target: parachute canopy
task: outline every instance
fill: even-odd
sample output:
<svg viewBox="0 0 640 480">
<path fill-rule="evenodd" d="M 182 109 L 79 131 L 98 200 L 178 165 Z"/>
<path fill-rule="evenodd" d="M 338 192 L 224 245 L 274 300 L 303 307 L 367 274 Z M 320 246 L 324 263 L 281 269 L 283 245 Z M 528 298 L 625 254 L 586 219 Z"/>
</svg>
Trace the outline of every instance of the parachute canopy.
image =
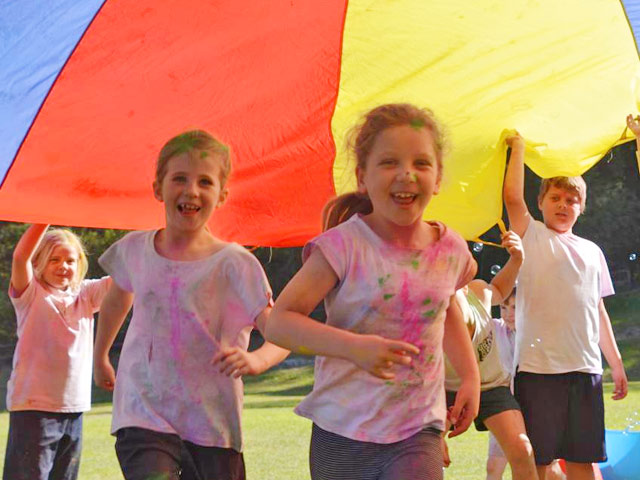
<svg viewBox="0 0 640 480">
<path fill-rule="evenodd" d="M 185 0 L 148 1 L 144 0 L 10 0 L 0 3 L 0 205 L 0 219 L 77 226 L 140 229 L 161 227 L 165 215 L 151 191 L 156 156 L 166 140 L 187 129 L 204 128 L 231 146 L 233 168 L 228 202 L 212 217 L 211 229 L 221 237 L 252 245 L 290 246 L 301 244 L 320 231 L 320 209 L 329 198 L 354 188 L 353 164 L 344 148 L 345 133 L 370 107 L 389 102 L 409 102 L 431 108 L 447 129 L 450 144 L 442 192 L 430 203 L 425 217 L 442 220 L 470 239 L 489 229 L 501 215 L 501 190 L 506 152 L 500 138 L 505 129 L 518 129 L 527 140 L 540 144 L 526 159 L 530 167 L 541 176 L 582 174 L 621 138 L 626 114 L 636 112 L 639 58 L 633 34 L 640 35 L 640 6 L 630 0 L 515 0 L 509 1 L 398 0 L 391 2 L 355 0 L 240 2 Z"/>
</svg>

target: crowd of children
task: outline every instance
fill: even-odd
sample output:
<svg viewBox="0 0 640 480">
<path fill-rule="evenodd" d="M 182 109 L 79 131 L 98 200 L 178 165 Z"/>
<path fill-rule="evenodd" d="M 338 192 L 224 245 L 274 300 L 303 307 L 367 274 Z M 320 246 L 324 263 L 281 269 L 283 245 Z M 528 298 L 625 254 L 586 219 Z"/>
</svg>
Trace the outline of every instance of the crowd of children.
<svg viewBox="0 0 640 480">
<path fill-rule="evenodd" d="M 95 384 L 114 393 L 112 427 L 118 459 L 125 479 L 245 479 L 241 425 L 243 375 L 258 375 L 283 360 L 291 351 L 315 356 L 314 389 L 295 410 L 313 422 L 310 444 L 310 468 L 312 480 L 440 480 L 450 459 L 444 438 L 461 434 L 475 421 L 476 429 L 491 431 L 487 479 L 499 478 L 509 462 L 514 480 L 550 479 L 555 459 L 565 459 L 568 480 L 594 479 L 590 463 L 605 460 L 601 350 L 610 366 L 617 400 L 627 395 L 627 378 L 602 298 L 614 292 L 604 256 L 596 245 L 571 233 L 586 204 L 586 185 L 580 177 L 543 179 L 538 201 L 544 222 L 533 220 L 523 199 L 525 141 L 516 133 L 507 139 L 511 152 L 504 183 L 504 199 L 512 230 L 502 236 L 511 259 L 490 283 L 475 279 L 476 265 L 463 238 L 441 222 L 423 220 L 424 210 L 440 188 L 444 170 L 444 141 L 441 128 L 431 111 L 406 104 L 386 104 L 369 111 L 353 130 L 350 143 L 356 162 L 357 190 L 329 201 L 323 213 L 323 231 L 303 249 L 304 263 L 274 303 L 268 281 L 258 261 L 241 246 L 215 238 L 206 227 L 212 213 L 225 202 L 231 166 L 229 149 L 205 131 L 189 131 L 170 139 L 160 151 L 152 193 L 164 204 L 166 223 L 160 230 L 130 233 L 110 247 L 99 260 L 108 277 L 86 281 L 87 259 L 79 239 L 68 230 L 48 230 L 48 225 L 29 226 L 14 250 L 9 295 L 16 311 L 18 340 L 7 395 L 10 423 L 3 479 L 77 479 L 82 440 L 82 413 L 90 408 L 92 360 Z M 133 312 L 116 373 L 107 354 L 131 307 Z M 249 333 L 257 327 L 267 341 L 258 349 L 248 353 Z M 315 322 L 308 315 L 323 300 L 327 323 Z M 640 139 L 640 118 L 629 116 L 627 125 Z M 491 306 L 501 304 L 502 320 L 491 319 Z M 100 310 L 94 347 L 94 313 Z"/>
</svg>

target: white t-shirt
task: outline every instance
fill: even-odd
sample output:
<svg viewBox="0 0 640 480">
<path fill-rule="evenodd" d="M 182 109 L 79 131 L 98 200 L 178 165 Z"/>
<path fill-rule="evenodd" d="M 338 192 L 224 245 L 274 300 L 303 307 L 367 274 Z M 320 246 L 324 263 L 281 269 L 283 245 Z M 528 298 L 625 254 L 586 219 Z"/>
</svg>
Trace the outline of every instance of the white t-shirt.
<svg viewBox="0 0 640 480">
<path fill-rule="evenodd" d="M 599 303 L 601 298 L 614 293 L 613 287 L 603 253 L 596 244 L 571 233 L 558 233 L 546 227 L 542 222 L 531 220 L 522 240 L 525 253 L 525 260 L 519 273 L 516 297 L 516 350 L 513 363 L 520 371 L 545 374 L 554 374 L 570 372 L 602 374 L 602 364 L 599 346 Z"/>
<path fill-rule="evenodd" d="M 375 334 L 391 339 L 399 339 L 416 345 L 421 352 L 410 367 L 395 366 L 396 377 L 392 382 L 377 378 L 347 360 L 317 356 L 315 366 L 315 381 L 313 390 L 296 409 L 296 413 L 312 420 L 321 428 L 351 439 L 384 444 L 404 440 L 429 425 L 443 431 L 446 411 L 443 384 L 444 379 L 442 342 L 445 318 L 450 298 L 456 290 L 474 277 L 475 263 L 463 239 L 440 223 L 433 224 L 439 229 L 439 239 L 425 250 L 399 248 L 387 243 L 377 236 L 359 216 L 355 215 L 345 222 L 313 239 L 304 249 L 303 258 L 307 259 L 313 250 L 320 249 L 340 281 L 324 300 L 328 325 L 363 334 Z"/>
<path fill-rule="evenodd" d="M 501 361 L 506 372 L 512 372 L 515 347 L 515 331 L 510 329 L 503 319 L 492 319 L 496 339 L 500 354 Z"/>
<path fill-rule="evenodd" d="M 174 261 L 161 256 L 156 252 L 153 242 L 156 232 L 132 232 L 110 247 L 100 258 L 100 263 L 120 288 L 134 293 L 133 314 L 120 356 L 115 385 L 113 404 L 112 433 L 124 427 L 138 427 L 160 432 L 176 434 L 182 439 L 204 446 L 212 446 L 242 450 L 241 415 L 243 388 L 241 379 L 233 379 L 219 372 L 219 367 L 211 364 L 212 357 L 223 347 L 236 346 L 246 350 L 255 319 L 271 302 L 271 291 L 263 270 L 256 258 L 239 245 L 231 243 L 209 257 L 194 261 Z"/>
<path fill-rule="evenodd" d="M 49 292 L 35 277 L 18 298 L 9 295 L 16 313 L 18 340 L 13 358 L 13 367 L 7 387 L 7 410 L 12 411 L 34 410 L 52 412 L 82 412 L 90 410 L 92 377 L 94 313 L 98 311 L 102 300 L 109 286 L 108 277 L 97 280 L 84 280 L 78 290 Z"/>
<path fill-rule="evenodd" d="M 473 316 L 473 320 L 475 327 L 472 342 L 480 373 L 481 391 L 486 391 L 501 386 L 509 386 L 510 380 L 509 370 L 504 368 L 500 351 L 500 347 L 497 341 L 493 319 L 473 291 L 469 291 L 466 297 L 469 305 L 469 314 Z M 450 391 L 456 391 L 460 388 L 461 382 L 447 357 L 445 355 L 445 390 Z"/>
</svg>

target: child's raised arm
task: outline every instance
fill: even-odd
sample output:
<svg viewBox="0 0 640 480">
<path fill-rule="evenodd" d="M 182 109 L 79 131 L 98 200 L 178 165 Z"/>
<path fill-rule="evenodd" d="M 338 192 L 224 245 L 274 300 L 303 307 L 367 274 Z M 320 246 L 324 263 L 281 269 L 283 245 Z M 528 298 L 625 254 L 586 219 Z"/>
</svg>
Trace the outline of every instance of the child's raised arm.
<svg viewBox="0 0 640 480">
<path fill-rule="evenodd" d="M 461 385 L 456 394 L 454 405 L 448 415 L 448 419 L 455 427 L 448 437 L 454 437 L 466 431 L 478 413 L 480 393 L 480 375 L 469 333 L 466 327 L 461 310 L 453 294 L 447 312 L 443 342 L 444 351 L 461 381 Z"/>
<path fill-rule="evenodd" d="M 627 126 L 634 134 L 636 138 L 636 142 L 637 150 L 640 154 L 640 116 L 635 116 L 629 114 L 626 119 Z"/>
<path fill-rule="evenodd" d="M 527 207 L 524 196 L 524 157 L 525 147 L 523 139 L 519 134 L 515 134 L 506 138 L 507 145 L 511 147 L 511 152 L 507 168 L 504 182 L 503 197 L 509 218 L 510 228 L 521 237 L 524 235 L 530 220 L 530 214 Z"/>
<path fill-rule="evenodd" d="M 33 224 L 27 229 L 18 242 L 13 252 L 11 279 L 11 295 L 19 298 L 31 281 L 33 277 L 33 268 L 31 262 L 34 253 L 41 241 L 49 226 L 48 224 Z"/>
<path fill-rule="evenodd" d="M 617 346 L 609 317 L 602 299 L 600 299 L 599 308 L 599 318 L 600 316 L 599 328 L 600 336 L 599 345 L 611 370 L 612 379 L 615 386 L 612 398 L 615 400 L 623 399 L 627 395 L 628 389 L 628 382 L 621 356 Z"/>
<path fill-rule="evenodd" d="M 413 345 L 403 341 L 386 339 L 376 335 L 358 334 L 330 326 L 311 319 L 308 315 L 336 284 L 338 279 L 332 268 L 319 250 L 314 250 L 302 267 L 285 288 L 276 301 L 273 311 L 263 330 L 267 340 L 295 352 L 310 355 L 314 354 L 342 358 L 353 362 L 361 368 L 378 377 L 385 379 L 395 378 L 392 369 L 394 364 L 408 365 L 412 362 L 410 354 L 419 354 L 419 349 Z"/>
<path fill-rule="evenodd" d="M 109 289 L 102 303 L 98 319 L 96 337 L 94 351 L 94 380 L 97 386 L 110 391 L 113 390 L 115 382 L 115 372 L 108 356 L 109 351 L 117 334 L 123 323 L 130 309 L 133 302 L 133 294 L 119 287 L 113 280 Z"/>
<path fill-rule="evenodd" d="M 212 364 L 218 364 L 221 372 L 229 376 L 237 378 L 243 375 L 258 375 L 283 361 L 290 353 L 290 351 L 267 341 L 265 341 L 261 347 L 251 352 L 238 347 L 230 347 L 224 348 L 213 357 Z M 262 332 L 271 312 L 272 307 L 267 307 L 257 316 L 256 323 Z"/>
<path fill-rule="evenodd" d="M 490 286 L 492 292 L 491 299 L 491 305 L 498 305 L 504 302 L 512 292 L 524 259 L 524 253 L 521 239 L 516 233 L 510 230 L 502 236 L 502 244 L 507 250 L 510 256 L 509 260 L 492 280 Z"/>
</svg>

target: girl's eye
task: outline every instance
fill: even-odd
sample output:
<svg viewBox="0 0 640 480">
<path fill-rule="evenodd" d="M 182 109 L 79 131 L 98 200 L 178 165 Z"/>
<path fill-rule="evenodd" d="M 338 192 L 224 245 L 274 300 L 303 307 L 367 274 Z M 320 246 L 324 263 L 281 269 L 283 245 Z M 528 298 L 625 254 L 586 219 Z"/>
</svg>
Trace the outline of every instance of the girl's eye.
<svg viewBox="0 0 640 480">
<path fill-rule="evenodd" d="M 383 159 L 378 163 L 381 165 L 386 166 L 395 165 L 396 161 L 394 159 L 388 158 L 387 159 Z"/>
<path fill-rule="evenodd" d="M 205 186 L 209 186 L 213 185 L 213 181 L 211 179 L 205 178 L 207 179 L 202 179 L 200 180 L 200 184 Z"/>
<path fill-rule="evenodd" d="M 425 167 L 429 167 L 431 166 L 433 162 L 431 160 L 427 159 L 419 159 L 415 161 L 416 166 Z"/>
<path fill-rule="evenodd" d="M 186 177 L 183 175 L 177 175 L 172 178 L 172 179 L 174 182 L 181 183 L 186 181 Z"/>
</svg>

